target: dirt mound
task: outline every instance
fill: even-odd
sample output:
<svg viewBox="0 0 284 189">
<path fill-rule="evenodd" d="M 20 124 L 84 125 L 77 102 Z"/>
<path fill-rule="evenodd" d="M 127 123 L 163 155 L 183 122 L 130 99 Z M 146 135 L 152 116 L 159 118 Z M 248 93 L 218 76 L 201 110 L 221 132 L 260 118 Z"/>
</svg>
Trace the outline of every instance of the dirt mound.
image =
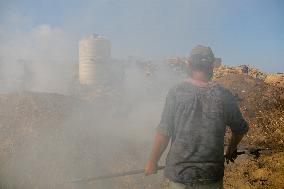
<svg viewBox="0 0 284 189">
<path fill-rule="evenodd" d="M 253 78 L 262 80 L 266 83 L 271 85 L 281 87 L 283 88 L 284 86 L 284 74 L 282 73 L 278 73 L 274 74 L 274 73 L 271 74 L 260 71 L 260 70 L 248 65 L 242 65 L 234 67 L 225 65 L 222 65 L 221 67 L 215 68 L 214 73 L 215 78 L 218 78 L 223 77 L 229 74 L 246 75 L 253 77 Z"/>
<path fill-rule="evenodd" d="M 0 94 L 0 108 L 1 106 L 0 113 L 1 115 L 10 116 L 19 120 L 47 119 L 53 118 L 54 119 L 59 120 L 63 118 L 70 113 L 73 107 L 80 103 L 80 100 L 65 95 L 44 93 L 20 92 L 22 93 L 16 93 Z M 38 117 L 42 115 L 44 117 Z M 12 120 L 14 119 L 9 119 Z"/>
<path fill-rule="evenodd" d="M 15 174 L 20 174 L 19 170 L 15 171 L 16 168 L 21 170 L 25 165 L 30 166 L 29 171 L 33 169 L 32 166 L 36 164 L 37 158 L 45 159 L 35 153 L 44 154 L 44 145 L 42 145 L 42 149 L 25 153 L 22 151 L 28 150 L 38 145 L 40 149 L 41 140 L 48 137 L 52 138 L 56 135 L 50 135 L 50 131 L 54 131 L 51 133 L 55 133 L 60 129 L 59 127 L 66 119 L 72 115 L 73 109 L 81 104 L 81 100 L 71 97 L 63 95 L 43 93 L 22 92 L 20 93 L 9 93 L 0 95 L 0 117 L 1 115 L 0 124 L 0 148 L 1 152 L 0 161 L 0 179 L 1 184 L 4 184 L 3 179 L 10 173 L 14 175 L 9 177 L 15 177 Z M 30 164 L 27 158 L 34 158 L 34 164 Z M 20 153 L 23 157 L 17 157 Z M 28 170 L 27 172 L 22 175 L 28 175 Z M 12 170 L 9 172 L 9 167 Z"/>
<path fill-rule="evenodd" d="M 153 189 L 159 187 L 159 183 L 158 179 L 163 178 L 161 174 L 155 177 L 145 179 L 140 175 L 111 180 L 77 184 L 65 183 L 66 181 L 79 178 L 85 178 L 135 169 L 142 168 L 144 164 L 144 156 L 149 150 L 150 144 L 145 144 L 144 134 L 148 137 L 147 133 L 141 134 L 144 130 L 135 126 L 137 120 L 131 124 L 128 121 L 130 115 L 114 117 L 115 112 L 114 108 L 109 99 L 103 99 L 99 102 L 97 101 L 93 103 L 68 96 L 56 94 L 25 92 L 21 93 L 0 94 L 0 113 L 1 117 L 0 124 L 0 147 L 1 151 L 0 160 L 0 183 L 7 188 L 71 188 L 75 187 L 90 188 L 134 188 L 136 187 Z"/>
<path fill-rule="evenodd" d="M 267 75 L 266 79 L 265 77 L 265 82 L 276 86 L 283 87 L 284 89 L 284 74 L 282 73 L 278 73 L 276 74 L 271 74 Z"/>
<path fill-rule="evenodd" d="M 214 70 L 214 75 L 217 79 L 218 78 L 225 76 L 229 74 L 238 74 L 238 75 L 242 74 L 250 76 L 254 78 L 260 79 L 263 80 L 267 77 L 267 74 L 251 66 L 247 65 L 242 65 L 234 67 L 225 65 L 223 65 L 215 69 Z"/>
<path fill-rule="evenodd" d="M 284 132 L 284 92 L 284 88 L 275 87 L 270 85 L 266 83 L 262 80 L 251 77 L 246 75 L 238 74 L 227 74 L 227 75 L 216 79 L 217 82 L 229 89 L 233 92 L 239 100 L 241 109 L 244 115 L 249 122 L 251 129 L 248 135 L 248 142 L 255 145 L 259 145 L 271 148 L 275 150 L 283 150 L 284 148 L 283 138 L 281 136 Z"/>
<path fill-rule="evenodd" d="M 233 73 L 228 73 L 214 79 L 219 83 L 232 91 L 239 100 L 241 109 L 250 126 L 250 130 L 246 138 L 242 143 L 243 146 L 250 146 L 256 148 L 268 149 L 261 152 L 260 158 L 247 156 L 239 157 L 235 164 L 226 165 L 225 178 L 225 188 L 250 189 L 273 188 L 280 188 L 284 186 L 283 179 L 279 179 L 284 177 L 284 169 L 283 164 L 284 158 L 283 154 L 284 148 L 284 143 L 283 139 L 284 131 L 284 88 L 268 84 L 262 80 L 245 74 Z"/>
</svg>

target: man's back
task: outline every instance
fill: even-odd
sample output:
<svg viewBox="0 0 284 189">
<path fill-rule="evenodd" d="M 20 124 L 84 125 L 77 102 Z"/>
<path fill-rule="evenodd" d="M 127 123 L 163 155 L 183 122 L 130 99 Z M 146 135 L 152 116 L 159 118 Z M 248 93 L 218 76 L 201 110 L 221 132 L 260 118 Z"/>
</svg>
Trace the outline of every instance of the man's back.
<svg viewBox="0 0 284 189">
<path fill-rule="evenodd" d="M 224 140 L 225 126 L 227 125 L 231 128 L 232 134 L 229 145 L 226 151 L 225 156 L 227 162 L 235 160 L 236 156 L 237 146 L 242 139 L 244 135 L 248 130 L 248 126 L 246 122 L 243 118 L 234 96 L 227 90 L 220 86 L 211 82 L 214 67 L 216 59 L 211 48 L 199 45 L 192 49 L 188 61 L 188 72 L 189 76 L 186 81 L 172 88 L 169 92 L 166 101 L 161 120 L 156 133 L 150 157 L 145 167 L 145 175 L 156 173 L 159 160 L 171 139 L 171 147 L 166 161 L 165 176 L 170 180 L 171 188 L 187 188 L 187 184 L 198 186 L 202 188 L 222 188 L 223 183 L 222 180 L 224 173 Z"/>
<path fill-rule="evenodd" d="M 214 181 L 222 179 L 224 172 L 224 140 L 225 126 L 229 124 L 234 132 L 245 132 L 247 125 L 240 112 L 232 94 L 222 87 L 214 83 L 210 83 L 206 86 L 200 87 L 188 82 L 184 82 L 171 89 L 167 97 L 166 102 L 161 121 L 158 127 L 158 131 L 163 134 L 171 137 L 171 147 L 167 159 L 165 174 L 166 177 L 175 182 L 186 183 L 204 181 Z"/>
</svg>

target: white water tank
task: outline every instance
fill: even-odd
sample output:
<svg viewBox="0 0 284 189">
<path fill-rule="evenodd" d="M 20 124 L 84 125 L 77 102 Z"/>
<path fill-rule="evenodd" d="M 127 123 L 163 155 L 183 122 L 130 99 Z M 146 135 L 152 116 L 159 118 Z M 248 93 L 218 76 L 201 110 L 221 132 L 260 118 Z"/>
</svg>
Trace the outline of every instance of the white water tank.
<svg viewBox="0 0 284 189">
<path fill-rule="evenodd" d="M 79 43 L 79 79 L 81 84 L 83 84 L 90 85 L 95 84 L 100 80 L 100 76 L 104 70 L 103 69 L 104 65 L 108 63 L 111 55 L 111 46 L 110 41 L 103 37 L 96 34 L 93 34 L 89 36 L 82 39 Z"/>
</svg>

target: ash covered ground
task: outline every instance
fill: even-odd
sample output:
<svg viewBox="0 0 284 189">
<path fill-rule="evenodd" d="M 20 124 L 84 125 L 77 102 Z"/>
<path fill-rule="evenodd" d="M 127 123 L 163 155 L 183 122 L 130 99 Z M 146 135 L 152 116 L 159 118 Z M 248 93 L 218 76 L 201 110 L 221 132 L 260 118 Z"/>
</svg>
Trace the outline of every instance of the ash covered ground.
<svg viewBox="0 0 284 189">
<path fill-rule="evenodd" d="M 142 189 L 167 188 L 167 182 L 163 177 L 161 172 L 157 175 L 146 177 L 138 175 L 86 183 L 67 183 L 72 179 L 89 177 L 143 168 L 148 156 L 156 126 L 158 124 L 166 93 L 168 88 L 182 78 L 172 77 L 170 81 L 158 76 L 146 74 L 146 75 L 133 74 L 119 90 L 104 90 L 75 95 L 68 95 L 21 91 L 0 94 L 0 147 L 1 151 L 0 160 L 0 178 L 1 188 L 9 189 L 16 188 L 26 189 L 37 188 L 88 188 L 132 188 Z M 231 90 L 239 99 L 242 112 L 250 124 L 250 131 L 242 143 L 241 147 L 255 147 L 265 149 L 260 152 L 260 156 L 243 155 L 238 158 L 234 164 L 226 165 L 225 178 L 225 189 L 241 189 L 284 188 L 284 143 L 283 139 L 284 131 L 284 92 L 283 83 L 280 76 L 275 80 L 268 77 L 259 71 L 253 70 L 247 74 L 240 73 L 237 68 L 221 66 L 215 73 L 215 80 Z"/>
</svg>

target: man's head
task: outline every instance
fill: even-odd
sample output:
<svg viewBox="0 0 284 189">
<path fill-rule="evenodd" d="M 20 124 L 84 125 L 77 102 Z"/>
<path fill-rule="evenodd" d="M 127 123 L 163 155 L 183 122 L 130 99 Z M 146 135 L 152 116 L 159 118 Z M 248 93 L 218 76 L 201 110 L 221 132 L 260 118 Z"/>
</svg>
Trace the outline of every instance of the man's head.
<svg viewBox="0 0 284 189">
<path fill-rule="evenodd" d="M 199 46 L 194 47 L 191 52 L 188 61 L 189 69 L 189 73 L 191 77 L 198 75 L 198 77 L 203 77 L 205 81 L 206 80 L 210 80 L 212 78 L 213 74 L 213 70 L 214 66 L 216 63 L 216 61 L 220 61 L 220 59 L 216 59 L 210 47 L 206 47 L 201 45 L 197 45 Z"/>
</svg>

